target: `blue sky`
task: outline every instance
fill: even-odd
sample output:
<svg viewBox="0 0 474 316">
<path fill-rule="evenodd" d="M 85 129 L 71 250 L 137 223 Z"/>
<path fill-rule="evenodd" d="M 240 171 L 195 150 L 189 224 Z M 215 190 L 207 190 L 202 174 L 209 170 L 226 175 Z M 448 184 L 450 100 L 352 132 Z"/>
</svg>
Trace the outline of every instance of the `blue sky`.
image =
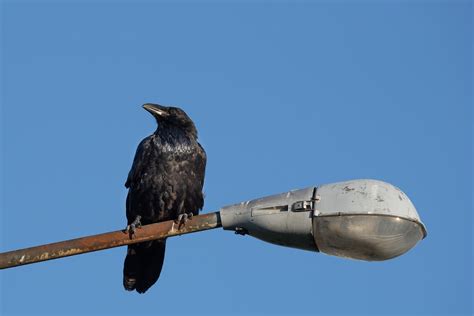
<svg viewBox="0 0 474 316">
<path fill-rule="evenodd" d="M 397 185 L 411 198 L 428 230 L 429 236 L 404 256 L 386 262 L 368 263 L 275 246 L 220 230 L 169 239 L 165 265 L 159 282 L 145 295 L 125 292 L 122 287 L 122 266 L 125 249 L 119 248 L 1 271 L 0 314 L 5 315 L 187 315 L 191 314 L 318 315 L 465 315 L 473 313 L 472 158 L 472 1 L 452 1 L 254 2 L 113 2 L 109 1 L 59 2 L 3 1 L 1 9 L 1 252 L 123 228 L 125 224 L 124 203 L 126 191 L 123 185 L 139 141 L 156 129 L 153 118 L 140 107 L 147 102 L 182 106 L 195 121 L 208 156 L 205 211 L 217 211 L 221 206 L 292 189 L 358 178 L 375 178 Z"/>
</svg>

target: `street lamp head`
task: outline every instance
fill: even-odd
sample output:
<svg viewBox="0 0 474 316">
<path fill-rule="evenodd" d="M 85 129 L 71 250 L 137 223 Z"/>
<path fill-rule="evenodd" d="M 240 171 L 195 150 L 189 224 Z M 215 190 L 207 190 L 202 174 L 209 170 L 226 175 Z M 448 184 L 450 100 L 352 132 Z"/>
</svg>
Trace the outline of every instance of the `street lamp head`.
<svg viewBox="0 0 474 316">
<path fill-rule="evenodd" d="M 353 180 L 307 188 L 245 202 L 220 209 L 223 228 L 241 234 L 247 234 L 268 242 L 285 246 L 320 252 L 341 257 L 371 261 L 387 260 L 403 254 L 415 246 L 417 242 L 426 237 L 426 230 L 409 198 L 399 189 L 385 182 L 374 180 Z"/>
</svg>

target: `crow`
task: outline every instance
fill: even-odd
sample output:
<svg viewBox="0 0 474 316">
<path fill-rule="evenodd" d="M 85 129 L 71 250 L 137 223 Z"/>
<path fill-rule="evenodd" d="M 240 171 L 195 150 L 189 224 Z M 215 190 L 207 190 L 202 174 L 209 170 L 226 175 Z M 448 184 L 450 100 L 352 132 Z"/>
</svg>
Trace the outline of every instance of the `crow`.
<svg viewBox="0 0 474 316">
<path fill-rule="evenodd" d="M 184 225 L 188 218 L 198 214 L 203 207 L 204 201 L 202 190 L 204 181 L 206 162 L 206 154 L 203 148 L 197 141 L 197 131 L 193 122 L 182 109 L 175 107 L 170 107 L 147 103 L 142 107 L 152 114 L 157 122 L 158 126 L 155 132 L 141 141 L 137 149 L 133 163 L 124 187 L 129 189 L 126 201 L 127 231 L 133 236 L 134 230 L 142 225 L 169 220 L 174 220 Z M 144 293 L 158 280 L 164 262 L 166 239 L 129 245 L 124 263 L 123 276 L 123 284 L 125 289 L 129 291 L 135 290 L 139 293 Z"/>
</svg>

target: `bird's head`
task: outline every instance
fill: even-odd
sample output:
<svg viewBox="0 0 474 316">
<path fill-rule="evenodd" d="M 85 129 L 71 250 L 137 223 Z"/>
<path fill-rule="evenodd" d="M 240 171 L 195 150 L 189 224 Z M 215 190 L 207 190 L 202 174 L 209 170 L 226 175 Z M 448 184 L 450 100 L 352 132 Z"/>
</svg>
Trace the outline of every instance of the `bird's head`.
<svg viewBox="0 0 474 316">
<path fill-rule="evenodd" d="M 193 122 L 185 112 L 181 109 L 177 107 L 169 107 L 156 104 L 147 103 L 142 107 L 154 116 L 159 126 L 166 128 L 167 127 L 171 127 L 180 129 L 193 136 L 197 138 L 197 131 L 195 126 Z"/>
</svg>

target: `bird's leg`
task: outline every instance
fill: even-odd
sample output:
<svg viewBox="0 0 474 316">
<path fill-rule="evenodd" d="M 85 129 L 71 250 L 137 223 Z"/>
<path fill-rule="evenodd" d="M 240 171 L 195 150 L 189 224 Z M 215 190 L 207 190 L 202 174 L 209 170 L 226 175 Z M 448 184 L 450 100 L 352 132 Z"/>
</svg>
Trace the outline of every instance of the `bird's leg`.
<svg viewBox="0 0 474 316">
<path fill-rule="evenodd" d="M 127 225 L 127 227 L 125 231 L 127 233 L 130 235 L 130 238 L 133 238 L 133 236 L 135 233 L 136 228 L 141 228 L 142 225 L 140 219 L 141 221 L 141 216 L 139 215 L 137 215 L 134 221 L 129 225 Z"/>
<path fill-rule="evenodd" d="M 182 213 L 184 214 L 179 214 L 177 220 L 175 221 L 178 225 L 178 229 L 182 229 L 181 228 L 183 225 L 184 227 L 188 220 L 192 219 L 193 215 L 192 213 Z"/>
<path fill-rule="evenodd" d="M 176 221 L 178 225 L 178 229 L 182 229 L 180 228 L 185 225 L 188 219 L 188 215 L 185 213 L 181 214 L 179 214 L 177 219 Z"/>
</svg>

